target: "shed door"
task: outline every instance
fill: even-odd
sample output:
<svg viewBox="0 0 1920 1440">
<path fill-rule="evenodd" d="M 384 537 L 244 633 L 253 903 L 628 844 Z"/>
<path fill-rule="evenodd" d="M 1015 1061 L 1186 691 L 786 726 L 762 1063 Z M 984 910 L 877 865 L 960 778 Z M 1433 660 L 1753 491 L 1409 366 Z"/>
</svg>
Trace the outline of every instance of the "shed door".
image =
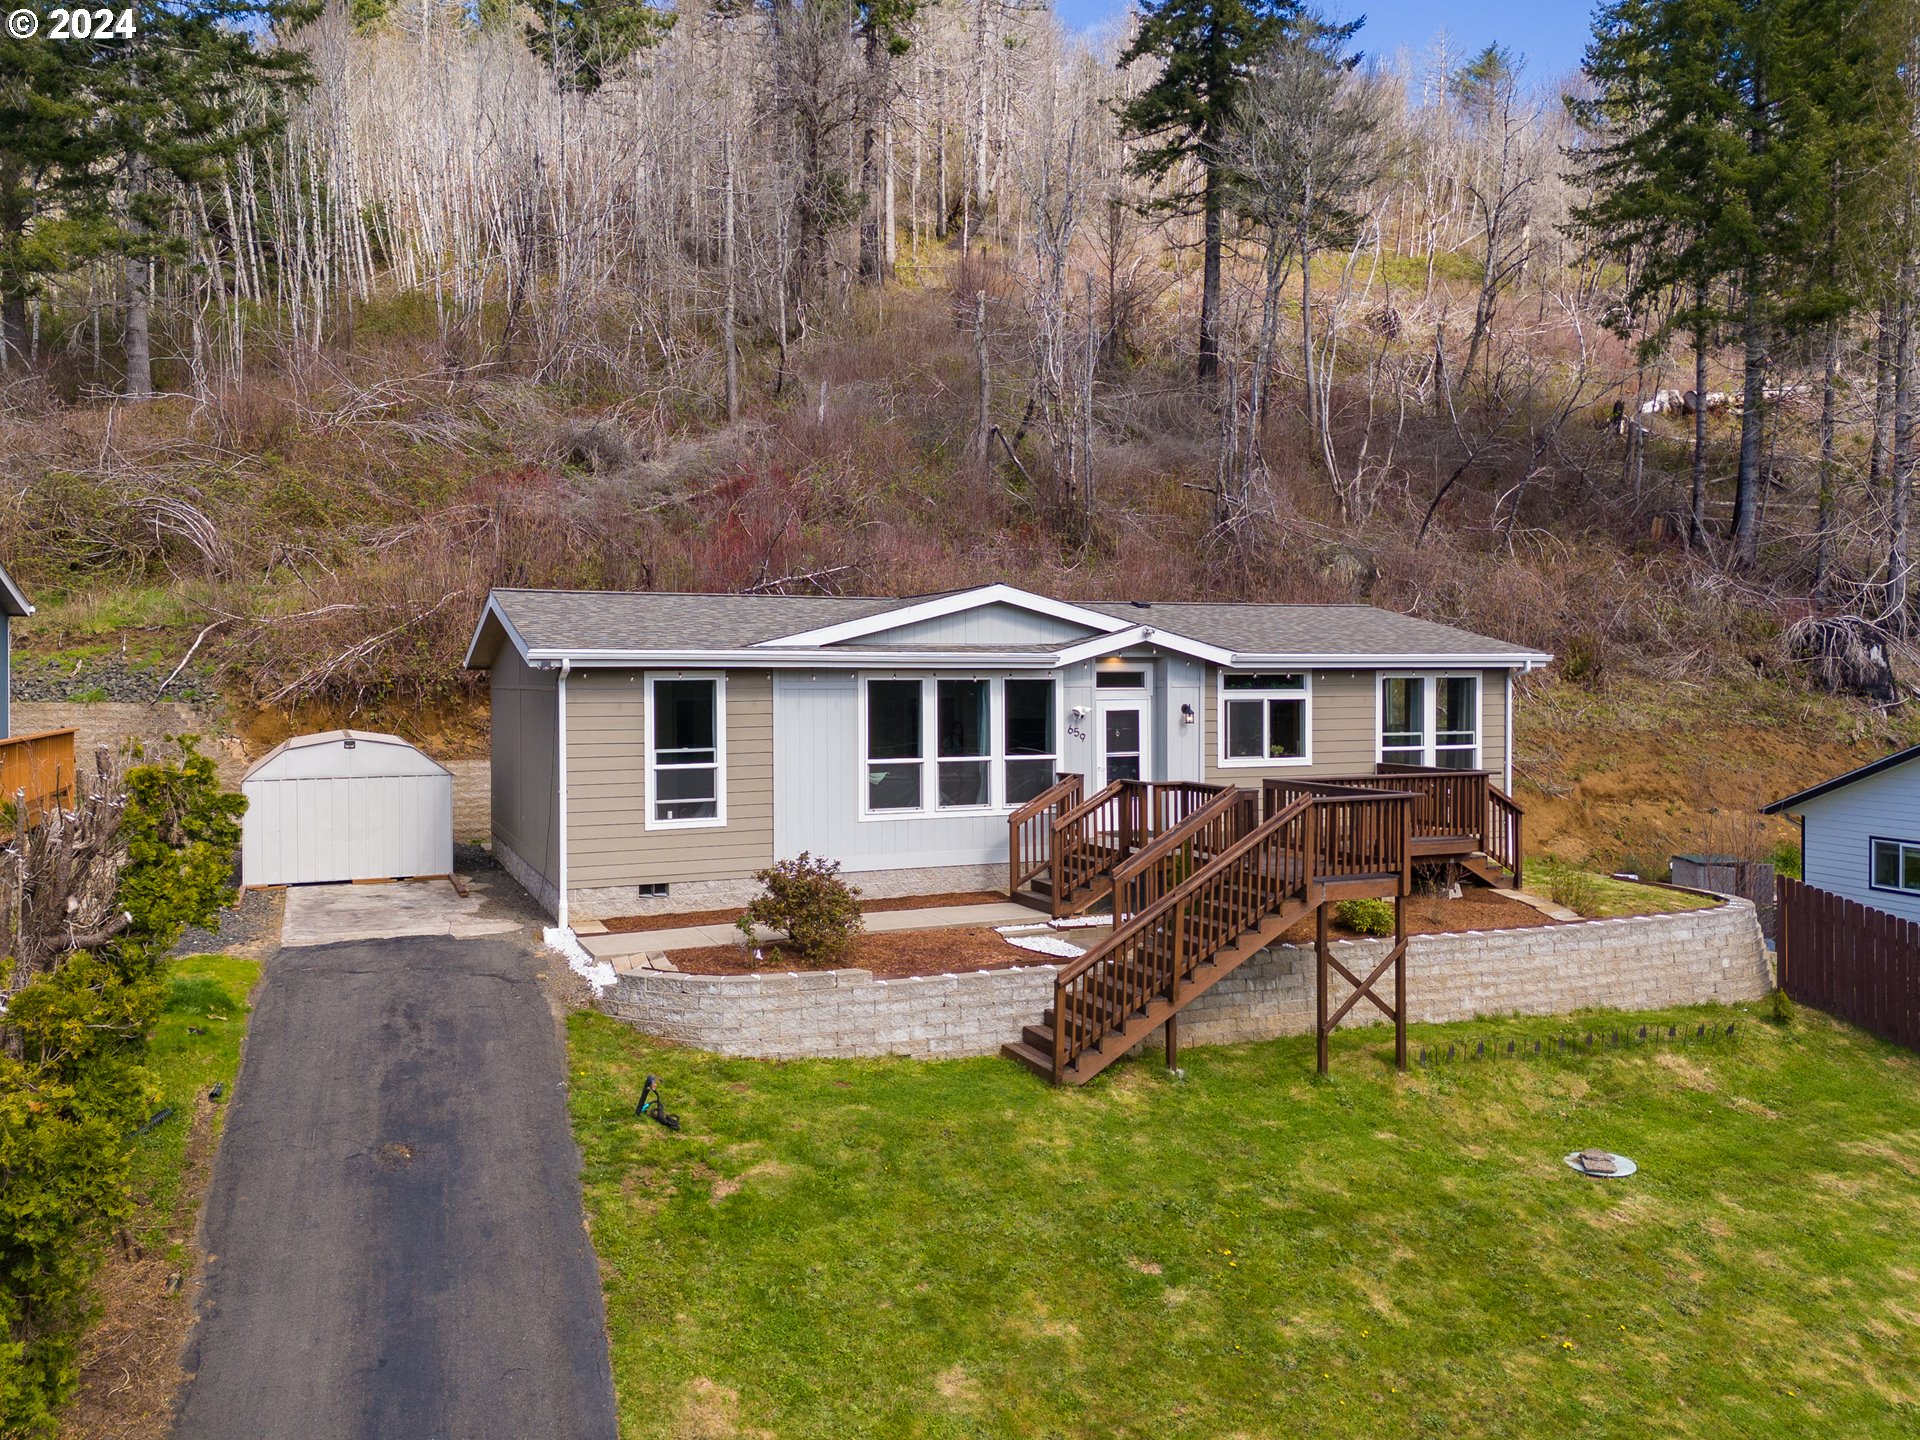
<svg viewBox="0 0 1920 1440">
<path fill-rule="evenodd" d="M 452 870 L 451 777 L 441 776 L 330 778 L 250 781 L 243 786 L 250 805 L 244 821 L 243 880 L 248 885 L 319 883 L 445 874 Z"/>
</svg>

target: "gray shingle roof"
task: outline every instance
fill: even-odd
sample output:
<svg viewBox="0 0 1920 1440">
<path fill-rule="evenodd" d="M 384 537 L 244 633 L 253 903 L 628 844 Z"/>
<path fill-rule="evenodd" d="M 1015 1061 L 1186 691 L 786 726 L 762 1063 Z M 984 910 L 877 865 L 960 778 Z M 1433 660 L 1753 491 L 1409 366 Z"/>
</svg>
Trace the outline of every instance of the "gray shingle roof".
<svg viewBox="0 0 1920 1440">
<path fill-rule="evenodd" d="M 590 652 L 686 652 L 740 650 L 800 632 L 874 616 L 930 598 L 905 598 L 518 590 L 494 590 L 492 599 L 529 649 L 558 654 Z M 1291 605 L 1166 602 L 1078 602 L 1083 608 L 1239 654 L 1324 657 L 1419 656 L 1440 659 L 1453 655 L 1522 660 L 1542 657 L 1530 649 L 1456 628 L 1364 605 Z M 1057 647 L 1029 645 L 915 645 L 915 651 L 1047 652 Z M 831 647 L 845 654 L 887 648 L 884 642 L 860 639 Z M 490 643 L 480 640 L 474 657 L 484 664 L 491 656 Z"/>
<path fill-rule="evenodd" d="M 1143 607 L 1130 602 L 1087 602 L 1084 607 L 1134 623 L 1165 629 L 1209 645 L 1248 654 L 1366 655 L 1403 653 L 1441 656 L 1451 654 L 1530 656 L 1538 652 L 1461 629 L 1365 605 L 1313 605 L 1153 602 Z"/>
</svg>

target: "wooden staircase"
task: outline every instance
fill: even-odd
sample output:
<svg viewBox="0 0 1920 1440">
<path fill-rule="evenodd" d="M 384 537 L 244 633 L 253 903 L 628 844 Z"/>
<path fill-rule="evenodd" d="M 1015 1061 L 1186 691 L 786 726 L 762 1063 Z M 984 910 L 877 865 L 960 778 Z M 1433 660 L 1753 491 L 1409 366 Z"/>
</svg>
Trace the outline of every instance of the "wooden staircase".
<svg viewBox="0 0 1920 1440">
<path fill-rule="evenodd" d="M 1260 798 L 1247 791 L 1222 793 L 1113 869 L 1111 885 L 1122 907 L 1109 937 L 1058 972 L 1053 1004 L 1002 1051 L 1056 1083 L 1084 1084 L 1162 1027 L 1168 1030 L 1170 1064 L 1175 1053 L 1176 1016 L 1188 1005 L 1303 919 L 1319 911 L 1322 1065 L 1327 1031 L 1325 907 L 1347 898 L 1375 896 L 1404 901 L 1411 877 L 1410 798 L 1406 793 L 1343 791 L 1299 796 L 1260 815 Z M 1399 979 L 1405 928 L 1397 925 L 1396 948 L 1364 983 L 1333 962 L 1355 987 L 1333 1024 L 1364 994 L 1404 1026 L 1404 1005 L 1389 1009 L 1370 989 L 1391 962 Z"/>
<path fill-rule="evenodd" d="M 1187 782 L 1115 781 L 1090 797 L 1083 797 L 1080 776 L 1063 775 L 1054 786 L 1009 816 L 1009 897 L 1060 918 L 1084 914 L 1110 899 L 1115 869 L 1219 796 L 1224 787 Z"/>
</svg>

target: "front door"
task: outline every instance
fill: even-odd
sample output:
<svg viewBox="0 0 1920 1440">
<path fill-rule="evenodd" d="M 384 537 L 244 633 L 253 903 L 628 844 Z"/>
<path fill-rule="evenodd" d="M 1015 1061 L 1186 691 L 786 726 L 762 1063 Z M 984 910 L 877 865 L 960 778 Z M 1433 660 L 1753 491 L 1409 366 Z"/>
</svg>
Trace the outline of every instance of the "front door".
<svg viewBox="0 0 1920 1440">
<path fill-rule="evenodd" d="M 1150 775 L 1150 729 L 1147 703 L 1143 697 L 1130 697 L 1125 700 L 1105 700 L 1099 706 L 1097 789 L 1117 780 L 1142 780 Z"/>
</svg>

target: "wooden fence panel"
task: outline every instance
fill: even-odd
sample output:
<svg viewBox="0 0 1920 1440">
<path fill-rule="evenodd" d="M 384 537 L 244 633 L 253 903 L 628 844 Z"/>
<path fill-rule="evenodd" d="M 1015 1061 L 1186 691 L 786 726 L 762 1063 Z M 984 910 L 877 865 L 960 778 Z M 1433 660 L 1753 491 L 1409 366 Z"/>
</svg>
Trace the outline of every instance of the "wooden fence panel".
<svg viewBox="0 0 1920 1440">
<path fill-rule="evenodd" d="M 1825 1011 L 1895 1043 L 1920 1050 L 1920 925 L 1788 878 L 1778 878 L 1778 956 L 1780 985 L 1793 1000 Z"/>
</svg>

